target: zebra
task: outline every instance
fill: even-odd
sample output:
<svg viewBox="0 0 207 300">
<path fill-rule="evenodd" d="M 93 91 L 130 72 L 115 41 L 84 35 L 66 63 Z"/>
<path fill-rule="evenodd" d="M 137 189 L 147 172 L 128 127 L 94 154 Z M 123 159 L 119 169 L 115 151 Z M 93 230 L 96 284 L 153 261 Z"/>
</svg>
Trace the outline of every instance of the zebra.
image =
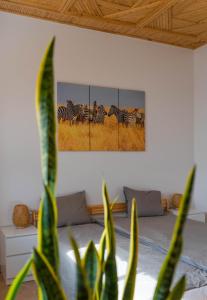
<svg viewBox="0 0 207 300">
<path fill-rule="evenodd" d="M 107 115 L 107 113 L 103 105 L 99 105 L 101 106 L 98 106 L 97 110 L 97 114 L 95 120 L 93 120 L 94 122 L 100 124 L 104 124 L 104 120 L 106 115 Z"/>
<path fill-rule="evenodd" d="M 95 101 L 93 102 L 92 117 L 92 121 L 95 123 L 98 111 L 97 104 L 97 102 Z"/>
<path fill-rule="evenodd" d="M 118 123 L 120 123 L 124 124 L 124 116 L 125 112 L 114 105 L 111 105 L 110 109 L 109 110 L 108 115 L 109 117 L 113 115 L 115 115 L 115 116 L 117 119 Z"/>
<path fill-rule="evenodd" d="M 80 109 L 79 114 L 77 118 L 78 123 L 80 121 L 82 123 L 84 123 L 85 119 L 84 118 L 84 105 L 82 104 L 80 104 Z"/>
<path fill-rule="evenodd" d="M 74 105 L 72 101 L 70 100 L 68 100 L 66 101 L 67 105 L 67 118 L 71 125 L 75 123 L 75 122 L 79 120 L 78 119 L 81 109 L 80 104 Z"/>
<path fill-rule="evenodd" d="M 137 124 L 137 118 L 136 113 L 135 111 L 131 112 L 129 112 L 125 109 L 122 109 L 122 110 L 117 107 L 113 105 L 112 104 L 108 113 L 108 115 L 109 117 L 114 114 L 116 117 L 118 121 L 118 123 L 121 123 L 124 127 L 124 124 L 127 128 L 129 125 L 133 125 L 132 126 Z"/>
<path fill-rule="evenodd" d="M 71 125 L 74 119 L 74 105 L 72 101 L 71 100 L 67 100 L 66 102 L 67 112 L 67 117 L 69 118 L 67 118 L 70 123 Z"/>
<path fill-rule="evenodd" d="M 145 125 L 145 117 L 144 113 L 140 113 L 141 115 L 140 123 L 141 127 L 144 127 Z"/>
<path fill-rule="evenodd" d="M 136 125 L 142 127 L 144 127 L 144 120 L 145 116 L 144 118 L 144 113 L 140 112 L 139 111 L 138 109 L 134 109 L 134 112 L 136 116 Z"/>
<path fill-rule="evenodd" d="M 66 121 L 68 119 L 67 112 L 67 108 L 64 106 L 59 106 L 58 108 L 57 115 L 58 121 L 60 124 L 61 119 L 63 121 Z"/>
<path fill-rule="evenodd" d="M 137 119 L 135 112 L 129 112 L 126 110 L 124 110 L 124 116 L 123 114 L 124 122 L 125 126 L 128 127 L 130 125 L 136 125 Z"/>
<path fill-rule="evenodd" d="M 87 105 L 80 105 L 80 110 L 78 119 L 83 123 L 89 121 L 90 110 L 89 109 Z"/>
</svg>

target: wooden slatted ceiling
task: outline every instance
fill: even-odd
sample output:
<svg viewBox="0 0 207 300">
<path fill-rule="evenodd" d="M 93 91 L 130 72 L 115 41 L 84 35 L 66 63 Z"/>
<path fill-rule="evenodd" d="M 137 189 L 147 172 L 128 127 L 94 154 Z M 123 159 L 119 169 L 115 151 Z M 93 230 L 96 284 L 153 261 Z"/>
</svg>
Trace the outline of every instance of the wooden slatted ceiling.
<svg viewBox="0 0 207 300">
<path fill-rule="evenodd" d="M 0 10 L 13 13 L 35 17 L 78 26 L 97 30 L 155 41 L 193 49 L 198 47 L 207 43 L 207 0 L 0 0 Z"/>
</svg>

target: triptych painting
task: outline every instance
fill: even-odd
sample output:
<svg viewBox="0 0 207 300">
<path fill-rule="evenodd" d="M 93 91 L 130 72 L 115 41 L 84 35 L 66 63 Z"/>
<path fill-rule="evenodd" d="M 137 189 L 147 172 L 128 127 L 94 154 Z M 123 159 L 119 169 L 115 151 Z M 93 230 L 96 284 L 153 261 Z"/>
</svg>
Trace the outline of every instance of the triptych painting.
<svg viewBox="0 0 207 300">
<path fill-rule="evenodd" d="M 58 145 L 59 151 L 145 151 L 145 93 L 142 91 L 128 90 L 94 86 L 84 85 L 69 83 L 57 82 L 57 108 L 58 130 Z"/>
</svg>

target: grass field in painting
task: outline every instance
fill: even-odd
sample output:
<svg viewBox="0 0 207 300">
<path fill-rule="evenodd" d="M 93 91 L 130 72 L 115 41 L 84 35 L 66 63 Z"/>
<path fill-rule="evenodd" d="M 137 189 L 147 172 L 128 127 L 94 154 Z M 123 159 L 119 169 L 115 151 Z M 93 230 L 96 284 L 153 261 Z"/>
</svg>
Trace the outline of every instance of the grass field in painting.
<svg viewBox="0 0 207 300">
<path fill-rule="evenodd" d="M 69 121 L 58 123 L 58 149 L 61 151 L 90 151 L 88 150 L 97 151 L 145 151 L 145 129 L 133 126 L 130 126 L 127 128 L 121 124 L 120 124 L 118 129 L 116 118 L 113 116 L 110 117 L 106 116 L 104 125 L 100 124 L 94 124 L 90 123 L 90 129 L 89 124 L 85 123 L 86 124 L 69 125 Z M 108 112 L 108 107 L 106 107 L 106 111 Z M 90 134 L 90 140 L 88 139 Z"/>
<path fill-rule="evenodd" d="M 111 117 L 106 116 L 105 119 L 104 125 L 102 124 L 96 124 L 90 123 L 90 149 L 93 151 L 118 151 L 118 126 L 117 121 L 115 116 L 111 116 Z M 107 112 L 108 114 L 108 107 L 105 108 Z"/>
<path fill-rule="evenodd" d="M 144 151 L 145 149 L 145 128 L 142 128 L 138 127 L 131 125 L 133 126 L 126 127 L 121 124 L 119 124 L 119 150 L 122 151 Z M 127 108 L 128 113 L 129 112 L 131 112 L 135 109 L 133 108 Z M 144 109 L 139 109 L 139 113 L 140 112 L 144 113 Z"/>
<path fill-rule="evenodd" d="M 145 149 L 145 129 L 143 128 L 127 127 L 129 128 L 123 127 L 121 124 L 119 127 L 119 150 L 122 151 L 144 151 Z"/>
<path fill-rule="evenodd" d="M 69 125 L 68 121 L 64 122 L 62 122 L 58 124 L 58 149 L 61 151 L 89 151 L 89 126 L 88 124 L 74 125 Z"/>
</svg>

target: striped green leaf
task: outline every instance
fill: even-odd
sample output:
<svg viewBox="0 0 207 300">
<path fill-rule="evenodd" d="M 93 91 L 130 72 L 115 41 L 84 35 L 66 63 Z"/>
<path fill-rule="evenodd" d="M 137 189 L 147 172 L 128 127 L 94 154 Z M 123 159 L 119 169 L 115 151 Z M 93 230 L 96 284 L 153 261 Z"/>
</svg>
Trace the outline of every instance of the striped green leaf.
<svg viewBox="0 0 207 300">
<path fill-rule="evenodd" d="M 99 264 L 99 259 L 97 251 L 95 246 L 93 242 L 91 241 L 90 241 L 85 253 L 83 260 L 83 266 L 85 270 L 90 292 L 90 296 L 92 300 L 93 299 L 95 298 L 95 288 L 97 280 Z"/>
<path fill-rule="evenodd" d="M 118 299 L 118 285 L 117 270 L 115 252 L 115 235 L 112 217 L 112 213 L 111 213 L 109 197 L 106 185 L 107 184 L 103 183 L 102 192 L 104 207 L 104 221 L 106 237 L 107 258 L 106 259 L 104 271 L 105 277 L 105 281 L 102 290 L 101 296 L 101 300 L 114 300 Z"/>
<path fill-rule="evenodd" d="M 132 203 L 131 218 L 131 223 L 130 244 L 130 253 L 128 267 L 125 283 L 123 295 L 123 300 L 133 300 L 134 293 L 136 280 L 136 273 L 138 258 L 138 219 L 137 212 L 136 201 L 134 198 Z"/>
<path fill-rule="evenodd" d="M 36 109 L 38 125 L 39 128 L 40 142 L 42 174 L 43 181 L 45 186 L 49 186 L 52 193 L 55 193 L 56 177 L 56 134 L 54 100 L 54 86 L 53 63 L 53 56 L 55 39 L 54 37 L 46 51 L 41 64 L 37 80 L 36 87 Z"/>
<path fill-rule="evenodd" d="M 6 297 L 5 300 L 11 300 L 15 299 L 19 289 L 20 288 L 22 283 L 24 279 L 27 275 L 30 269 L 32 262 L 32 258 L 29 259 L 29 260 L 20 271 L 13 281 L 11 286 L 10 287 Z"/>
<path fill-rule="evenodd" d="M 104 261 L 106 246 L 106 231 L 104 230 L 101 237 L 99 245 L 99 258 L 102 265 L 103 265 Z"/>
<path fill-rule="evenodd" d="M 166 300 L 169 295 L 175 269 L 179 259 L 182 249 L 183 240 L 182 235 L 187 215 L 189 209 L 190 203 L 193 187 L 195 175 L 195 167 L 191 172 L 187 181 L 185 192 L 182 198 L 181 204 L 179 210 L 179 212 L 174 229 L 172 238 L 168 253 L 165 259 L 158 277 L 158 282 L 155 291 L 154 295 L 153 300 Z"/>
<path fill-rule="evenodd" d="M 90 298 L 89 288 L 87 282 L 87 278 L 86 271 L 83 266 L 80 255 L 77 243 L 76 242 L 72 235 L 70 233 L 70 236 L 69 236 L 72 249 L 73 249 L 76 261 L 77 282 L 77 287 L 76 291 L 77 291 L 76 299 L 79 300 L 89 300 Z"/>
<path fill-rule="evenodd" d="M 57 224 L 56 202 L 54 197 L 55 193 L 56 177 L 56 125 L 54 103 L 54 92 L 53 88 L 54 84 L 53 65 L 53 56 L 55 39 L 53 39 L 47 49 L 42 61 L 40 68 L 36 86 L 36 111 L 40 138 L 41 160 L 42 177 L 45 190 L 43 194 L 41 203 L 38 227 L 38 248 L 47 258 L 57 275 L 58 273 L 58 268 L 59 264 L 58 257 L 58 247 L 56 226 Z"/>
<path fill-rule="evenodd" d="M 45 256 L 36 249 L 34 249 L 33 254 L 33 268 L 35 276 L 38 286 L 41 291 L 39 295 L 39 300 L 43 299 L 52 300 L 66 300 L 66 297 L 62 288 L 60 284 L 59 280 L 50 264 Z"/>
<path fill-rule="evenodd" d="M 57 230 L 57 211 L 55 199 L 47 186 L 45 186 L 45 191 L 42 198 L 39 211 L 38 228 L 38 247 L 39 251 L 43 253 L 47 258 L 48 261 L 53 268 L 56 274 L 58 275 L 59 261 L 58 257 Z"/>
<path fill-rule="evenodd" d="M 185 276 L 182 276 L 180 280 L 177 283 L 168 297 L 167 300 L 181 300 L 185 290 L 186 280 Z"/>
<path fill-rule="evenodd" d="M 104 208 L 104 222 L 106 237 L 106 243 L 107 251 L 115 253 L 115 235 L 113 223 L 111 210 L 111 206 L 108 192 L 107 187 L 105 182 L 104 181 L 102 188 L 102 193 Z"/>
<path fill-rule="evenodd" d="M 99 247 L 99 253 L 98 251 L 99 259 L 99 264 L 98 275 L 96 287 L 96 299 L 99 300 L 101 296 L 102 287 L 103 283 L 104 267 L 104 261 L 106 246 L 106 234 L 105 230 L 104 230 L 100 240 Z"/>
</svg>

